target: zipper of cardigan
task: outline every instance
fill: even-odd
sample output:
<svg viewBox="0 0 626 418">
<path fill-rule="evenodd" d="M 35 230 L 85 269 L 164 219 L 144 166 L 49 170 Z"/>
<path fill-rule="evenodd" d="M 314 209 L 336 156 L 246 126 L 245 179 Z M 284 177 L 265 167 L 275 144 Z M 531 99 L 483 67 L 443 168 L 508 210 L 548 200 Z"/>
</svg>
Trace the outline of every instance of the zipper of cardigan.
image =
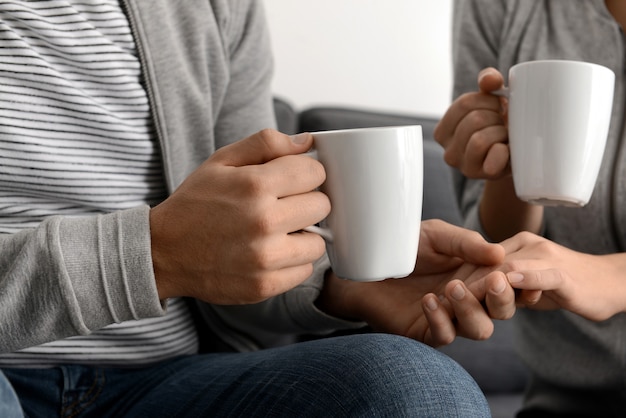
<svg viewBox="0 0 626 418">
<path fill-rule="evenodd" d="M 155 110 L 156 106 L 155 96 L 151 81 L 151 75 L 148 69 L 144 46 L 142 43 L 137 31 L 137 24 L 135 16 L 130 5 L 131 0 L 120 0 L 120 6 L 127 18 L 141 67 L 141 71 L 144 82 L 144 86 L 148 99 L 150 107 L 150 112 L 161 148 L 161 158 L 164 170 L 164 175 L 168 190 L 172 188 L 171 179 L 165 156 L 166 150 L 162 125 L 158 114 Z M 244 335 L 239 331 L 231 329 L 231 333 L 225 332 L 217 337 L 223 340 L 230 340 L 228 344 L 233 346 L 240 351 L 255 351 L 261 348 L 251 337 Z M 214 316 L 220 317 L 216 313 Z"/>
<path fill-rule="evenodd" d="M 149 110 L 158 140 L 160 146 L 161 160 L 163 168 L 163 173 L 168 191 L 171 193 L 173 186 L 171 182 L 171 177 L 169 168 L 165 157 L 166 149 L 161 119 L 156 111 L 156 101 L 150 73 L 148 66 L 143 43 L 137 31 L 137 24 L 135 16 L 130 5 L 131 0 L 120 0 L 119 2 L 122 10 L 127 18 L 137 53 L 141 68 L 141 75 L 146 93 L 149 103 Z"/>
</svg>

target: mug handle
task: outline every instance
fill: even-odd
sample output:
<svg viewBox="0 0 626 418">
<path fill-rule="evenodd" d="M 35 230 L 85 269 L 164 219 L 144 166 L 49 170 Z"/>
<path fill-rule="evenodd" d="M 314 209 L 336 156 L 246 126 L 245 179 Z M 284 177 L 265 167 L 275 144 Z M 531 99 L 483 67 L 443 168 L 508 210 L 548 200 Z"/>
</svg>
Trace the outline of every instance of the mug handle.
<svg viewBox="0 0 626 418">
<path fill-rule="evenodd" d="M 307 227 L 303 228 L 303 230 L 308 232 L 315 233 L 321 236 L 326 242 L 331 243 L 333 242 L 333 238 L 332 233 L 330 229 L 312 225 Z M 309 157 L 319 161 L 317 150 L 313 148 L 308 151 L 302 154 Z"/>
<path fill-rule="evenodd" d="M 495 90 L 490 92 L 490 94 L 507 98 L 509 98 L 509 94 L 510 92 L 509 87 L 503 87 L 503 88 Z"/>
<path fill-rule="evenodd" d="M 332 233 L 330 229 L 312 225 L 307 227 L 303 228 L 303 230 L 308 232 L 315 233 L 321 236 L 326 242 L 331 243 L 333 242 L 333 238 Z"/>
</svg>

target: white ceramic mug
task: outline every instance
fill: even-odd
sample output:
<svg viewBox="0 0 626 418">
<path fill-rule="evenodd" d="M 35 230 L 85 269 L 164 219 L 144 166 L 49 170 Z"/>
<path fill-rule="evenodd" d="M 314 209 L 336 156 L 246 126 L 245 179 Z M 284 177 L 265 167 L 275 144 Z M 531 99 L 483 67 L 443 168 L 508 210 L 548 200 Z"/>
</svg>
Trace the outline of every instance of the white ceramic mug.
<svg viewBox="0 0 626 418">
<path fill-rule="evenodd" d="M 327 250 L 334 273 L 343 278 L 361 281 L 373 281 L 407 276 L 415 269 L 419 238 L 423 193 L 423 142 L 421 126 L 402 126 L 353 129 L 311 133 L 314 137 L 313 156 L 323 164 L 327 177 L 320 190 L 329 196 L 332 212 L 317 226 L 311 226 L 304 230 L 321 234 L 326 241 Z"/>
<path fill-rule="evenodd" d="M 509 72 L 508 88 L 494 93 L 508 97 L 508 124 L 511 165 L 516 193 L 520 199 L 536 204 L 580 207 L 588 203 L 593 191 L 603 157 L 609 127 L 613 98 L 615 76 L 611 70 L 603 66 L 585 62 L 561 60 L 541 60 L 521 63 L 512 67 Z"/>
</svg>

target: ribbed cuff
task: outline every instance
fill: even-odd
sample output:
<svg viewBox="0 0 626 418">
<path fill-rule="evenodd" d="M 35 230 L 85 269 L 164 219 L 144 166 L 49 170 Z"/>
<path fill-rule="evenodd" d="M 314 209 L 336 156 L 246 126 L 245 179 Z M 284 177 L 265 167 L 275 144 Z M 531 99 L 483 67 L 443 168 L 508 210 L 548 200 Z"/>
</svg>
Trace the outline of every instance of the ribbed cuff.
<svg viewBox="0 0 626 418">
<path fill-rule="evenodd" d="M 104 215 L 69 218 L 63 218 L 59 225 L 60 245 L 66 270 L 69 277 L 86 327 L 94 331 L 112 323 L 118 323 L 122 321 L 164 315 L 164 310 L 159 300 L 152 266 L 149 221 L 149 206 L 142 206 L 137 208 Z"/>
</svg>

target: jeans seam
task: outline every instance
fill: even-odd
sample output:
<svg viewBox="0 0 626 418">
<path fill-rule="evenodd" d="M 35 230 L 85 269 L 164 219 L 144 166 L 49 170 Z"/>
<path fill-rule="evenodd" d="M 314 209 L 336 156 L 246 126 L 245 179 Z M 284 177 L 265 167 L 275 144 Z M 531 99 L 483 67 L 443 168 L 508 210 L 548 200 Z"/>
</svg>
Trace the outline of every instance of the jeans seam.
<svg viewBox="0 0 626 418">
<path fill-rule="evenodd" d="M 95 402 L 98 396 L 102 391 L 106 378 L 103 371 L 97 368 L 94 369 L 95 374 L 93 383 L 89 389 L 78 399 L 71 404 L 63 407 L 61 411 L 61 415 L 70 418 L 75 417 Z M 75 410 L 73 409 L 80 405 L 79 409 Z"/>
</svg>

